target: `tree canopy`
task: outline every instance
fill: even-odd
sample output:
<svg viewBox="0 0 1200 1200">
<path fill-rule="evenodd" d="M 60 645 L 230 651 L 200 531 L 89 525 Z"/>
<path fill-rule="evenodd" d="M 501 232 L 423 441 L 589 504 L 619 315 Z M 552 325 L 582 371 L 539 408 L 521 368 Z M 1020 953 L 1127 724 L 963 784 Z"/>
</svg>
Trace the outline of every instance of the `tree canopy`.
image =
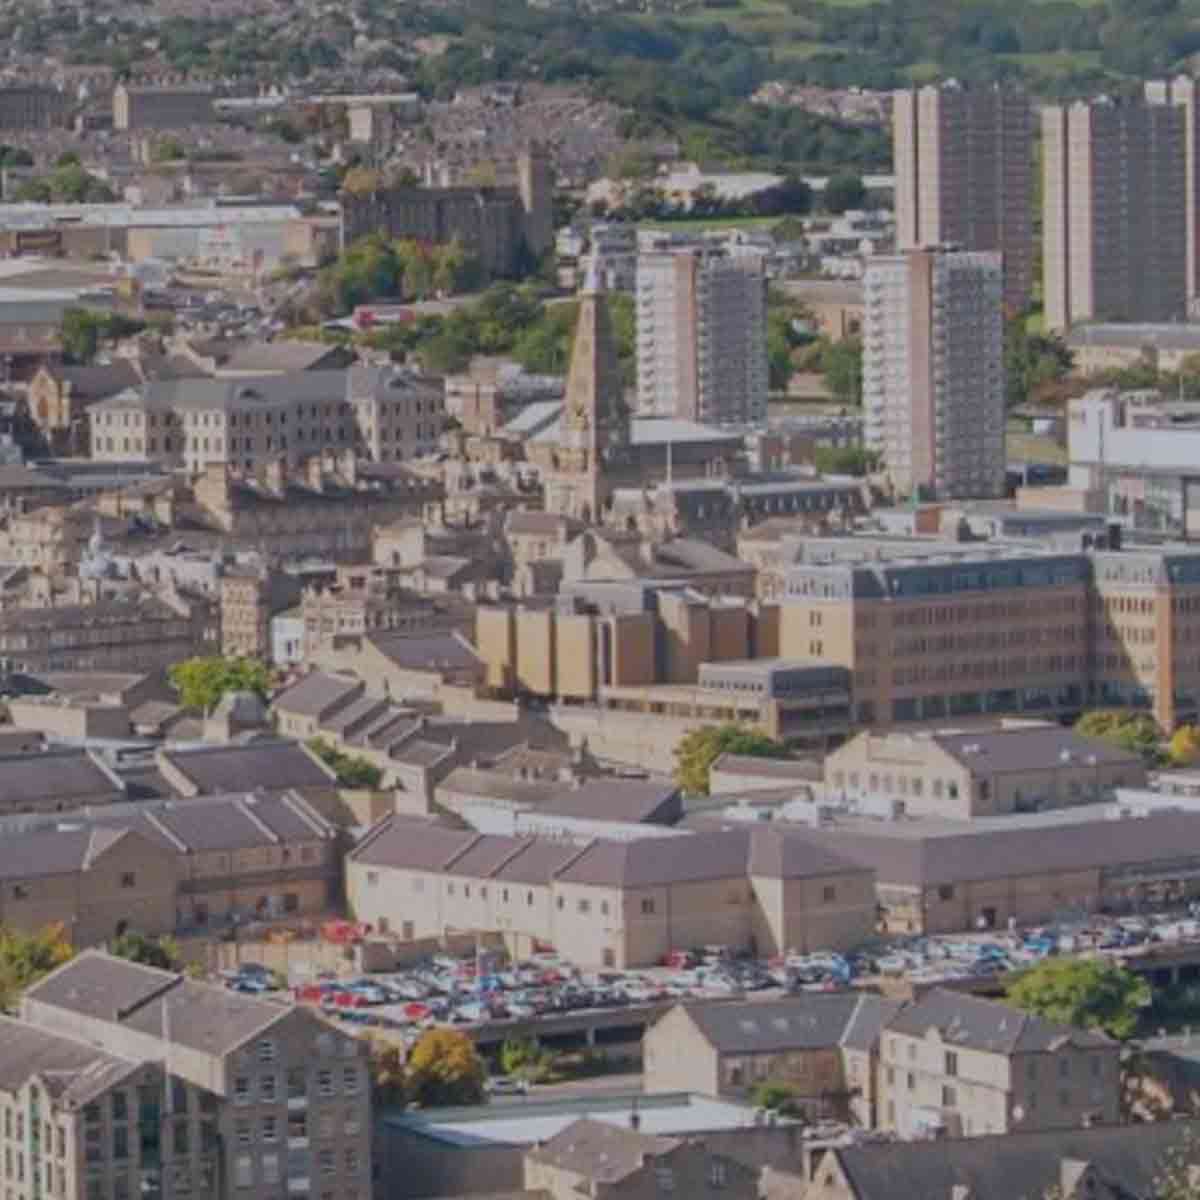
<svg viewBox="0 0 1200 1200">
<path fill-rule="evenodd" d="M 1102 709 L 1085 713 L 1075 725 L 1075 731 L 1082 736 L 1097 738 L 1118 747 L 1140 755 L 1149 762 L 1156 762 L 1161 756 L 1160 744 L 1161 733 L 1154 719 L 1148 712 L 1126 709 Z"/>
<path fill-rule="evenodd" d="M 363 756 L 348 754 L 321 737 L 314 737 L 307 744 L 311 751 L 336 773 L 339 784 L 344 787 L 371 789 L 379 787 L 383 777 L 383 771 Z"/>
<path fill-rule="evenodd" d="M 0 1009 L 11 1010 L 24 990 L 48 973 L 72 958 L 75 952 L 65 927 L 59 922 L 48 926 L 37 932 L 28 934 L 0 927 Z"/>
<path fill-rule="evenodd" d="M 1137 975 L 1118 964 L 1103 958 L 1055 958 L 1043 961 L 1022 974 L 1007 987 L 1006 999 L 1016 1007 L 1050 1020 L 1085 1029 L 1097 1029 L 1123 1041 L 1135 1033 L 1142 1010 L 1150 1001 L 1150 987 Z"/>
<path fill-rule="evenodd" d="M 110 943 L 109 950 L 113 955 L 136 963 L 165 970 L 178 970 L 183 962 L 178 944 L 170 936 L 152 937 L 136 930 L 124 932 Z"/>
<path fill-rule="evenodd" d="M 249 691 L 265 699 L 271 686 L 268 667 L 259 660 L 247 658 L 230 658 L 219 656 L 190 658 L 173 666 L 169 669 L 169 678 L 179 695 L 181 704 L 208 714 L 228 691 Z"/>
<path fill-rule="evenodd" d="M 829 178 L 821 198 L 823 209 L 834 214 L 841 214 L 851 210 L 859 210 L 865 206 L 867 195 L 864 181 L 860 175 L 848 172 L 840 172 Z"/>
<path fill-rule="evenodd" d="M 408 1060 L 408 1091 L 413 1100 L 426 1107 L 480 1103 L 483 1099 L 486 1070 L 472 1040 L 465 1034 L 457 1030 L 436 1028 L 426 1031 L 412 1047 Z"/>
<path fill-rule="evenodd" d="M 787 747 L 757 730 L 736 724 L 725 724 L 694 729 L 683 737 L 676 748 L 675 780 L 683 790 L 691 794 L 708 795 L 710 786 L 710 769 L 716 759 L 725 753 L 772 758 L 788 758 Z"/>
</svg>

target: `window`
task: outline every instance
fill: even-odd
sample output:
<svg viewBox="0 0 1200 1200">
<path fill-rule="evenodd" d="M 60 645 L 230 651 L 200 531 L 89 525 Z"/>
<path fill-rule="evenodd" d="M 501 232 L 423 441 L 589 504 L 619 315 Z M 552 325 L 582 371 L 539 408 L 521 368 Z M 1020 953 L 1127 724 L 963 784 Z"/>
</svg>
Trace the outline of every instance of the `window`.
<svg viewBox="0 0 1200 1200">
<path fill-rule="evenodd" d="M 303 1068 L 292 1068 L 287 1071 L 287 1096 L 289 1100 L 305 1098 L 307 1089 L 305 1072 Z"/>
<path fill-rule="evenodd" d="M 945 1054 L 945 1074 L 949 1076 L 957 1076 L 958 1072 L 958 1060 L 956 1052 L 947 1051 Z"/>
<path fill-rule="evenodd" d="M 320 1140 L 331 1140 L 334 1136 L 335 1128 L 335 1124 L 333 1115 L 329 1113 L 324 1113 L 318 1118 L 317 1127 L 317 1135 Z"/>
<path fill-rule="evenodd" d="M 908 1091 L 915 1091 L 915 1074 L 912 1072 L 906 1072 L 906 1087 Z"/>
<path fill-rule="evenodd" d="M 275 1041 L 272 1039 L 262 1039 L 257 1044 L 257 1056 L 260 1064 L 271 1064 L 275 1062 L 277 1050 Z"/>
<path fill-rule="evenodd" d="M 667 1192 L 673 1192 L 675 1184 L 673 1169 L 667 1167 L 657 1167 L 655 1170 L 656 1183 L 660 1191 Z"/>
<path fill-rule="evenodd" d="M 321 1097 L 328 1098 L 334 1096 L 333 1073 L 329 1070 L 320 1070 L 317 1075 L 317 1087 L 318 1093 Z"/>
<path fill-rule="evenodd" d="M 131 889 L 136 887 L 136 874 L 133 872 L 122 872 L 120 879 L 120 887 L 126 889 Z"/>
<path fill-rule="evenodd" d="M 267 1154 L 262 1157 L 261 1163 L 263 1180 L 264 1184 L 278 1184 L 280 1180 L 280 1163 L 278 1154 Z"/>
<path fill-rule="evenodd" d="M 344 1152 L 344 1161 L 346 1174 L 356 1174 L 359 1170 L 359 1153 L 356 1147 L 347 1147 Z"/>
<path fill-rule="evenodd" d="M 947 1085 L 942 1087 L 942 1107 L 949 1109 L 955 1108 L 957 1103 L 957 1097 L 955 1088 Z"/>
<path fill-rule="evenodd" d="M 171 1097 L 172 1113 L 186 1113 L 189 1107 L 187 1086 L 182 1079 L 174 1078 L 171 1082 Z"/>
<path fill-rule="evenodd" d="M 253 1186 L 253 1160 L 250 1154 L 238 1154 L 234 1161 L 234 1183 L 237 1188 L 249 1188 Z"/>
<path fill-rule="evenodd" d="M 123 1161 L 129 1157 L 129 1140 L 127 1127 L 121 1126 L 114 1129 L 113 1133 L 112 1156 L 114 1160 Z"/>
<path fill-rule="evenodd" d="M 318 1169 L 321 1175 L 334 1175 L 336 1169 L 334 1155 L 334 1151 L 327 1149 L 323 1149 L 318 1152 Z"/>
<path fill-rule="evenodd" d="M 264 1102 L 274 1102 L 277 1098 L 277 1078 L 275 1074 L 265 1074 L 260 1077 L 260 1099 Z"/>
<path fill-rule="evenodd" d="M 288 1135 L 289 1141 L 298 1140 L 307 1140 L 308 1135 L 306 1113 L 288 1115 Z"/>
<path fill-rule="evenodd" d="M 234 1102 L 238 1105 L 245 1105 L 250 1103 L 250 1082 L 248 1077 L 243 1076 L 235 1077 L 234 1084 Z"/>
<path fill-rule="evenodd" d="M 277 1118 L 273 1115 L 267 1115 L 262 1117 L 261 1121 L 260 1134 L 261 1140 L 265 1143 L 273 1143 L 277 1141 L 278 1131 L 278 1125 Z"/>
<path fill-rule="evenodd" d="M 245 1146 L 252 1144 L 253 1139 L 251 1123 L 249 1119 L 241 1118 L 235 1122 L 235 1135 L 237 1144 Z"/>
<path fill-rule="evenodd" d="M 173 1141 L 175 1153 L 179 1155 L 186 1155 L 190 1153 L 190 1131 L 188 1122 L 186 1118 L 176 1119 L 173 1125 Z"/>
<path fill-rule="evenodd" d="M 1064 1057 L 1059 1059 L 1058 1066 L 1058 1074 L 1060 1078 L 1068 1078 L 1070 1074 L 1070 1060 Z"/>
<path fill-rule="evenodd" d="M 836 899 L 836 886 L 823 886 L 822 896 L 823 902 L 828 903 L 834 902 Z"/>
<path fill-rule="evenodd" d="M 727 1181 L 727 1165 L 725 1160 L 715 1158 L 710 1161 L 709 1168 L 709 1182 L 711 1186 L 719 1188 L 725 1186 Z"/>
<path fill-rule="evenodd" d="M 581 914 L 590 914 L 591 904 L 590 900 L 584 899 L 578 900 L 578 912 Z"/>
<path fill-rule="evenodd" d="M 344 1095 L 351 1096 L 357 1095 L 359 1087 L 359 1074 L 357 1068 L 352 1066 L 344 1067 L 343 1074 L 343 1085 Z"/>
<path fill-rule="evenodd" d="M 653 915 L 655 911 L 655 902 L 653 898 L 642 898 L 640 907 L 642 915 Z"/>
</svg>

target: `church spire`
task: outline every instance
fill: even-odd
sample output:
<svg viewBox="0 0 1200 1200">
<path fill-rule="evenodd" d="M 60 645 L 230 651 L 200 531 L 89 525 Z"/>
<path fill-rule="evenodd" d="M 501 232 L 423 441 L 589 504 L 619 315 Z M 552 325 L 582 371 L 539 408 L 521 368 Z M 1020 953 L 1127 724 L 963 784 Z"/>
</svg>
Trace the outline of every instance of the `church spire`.
<svg viewBox="0 0 1200 1200">
<path fill-rule="evenodd" d="M 608 306 L 593 256 L 589 264 L 579 307 L 565 392 L 564 428 L 571 444 L 600 450 L 613 443 L 624 441 L 627 418 L 621 369 Z"/>
</svg>

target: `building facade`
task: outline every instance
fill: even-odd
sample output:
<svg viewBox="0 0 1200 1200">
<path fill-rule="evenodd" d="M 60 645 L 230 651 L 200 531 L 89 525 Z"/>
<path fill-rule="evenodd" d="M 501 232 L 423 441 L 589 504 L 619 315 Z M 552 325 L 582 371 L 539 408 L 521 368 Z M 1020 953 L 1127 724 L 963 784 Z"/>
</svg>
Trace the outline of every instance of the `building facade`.
<svg viewBox="0 0 1200 1200">
<path fill-rule="evenodd" d="M 1188 109 L 1174 103 L 1120 103 L 1107 99 L 1046 107 L 1042 110 L 1044 307 L 1046 328 L 1061 330 L 1081 321 L 1179 321 L 1187 314 L 1189 259 L 1187 174 Z"/>
<path fill-rule="evenodd" d="M 213 89 L 208 85 L 154 86 L 143 86 L 121 83 L 113 90 L 113 128 L 118 131 L 181 129 L 197 125 L 213 124 L 216 120 Z"/>
<path fill-rule="evenodd" d="M 1033 273 L 1032 185 L 1033 157 L 1032 107 L 1025 92 L 999 85 L 969 88 L 954 82 L 894 92 L 892 99 L 894 166 L 896 179 L 897 248 L 904 250 L 939 244 L 956 244 L 967 250 L 1000 252 L 1003 260 L 1005 305 L 1015 313 L 1029 304 Z"/>
<path fill-rule="evenodd" d="M 1143 90 L 1147 104 L 1171 104 L 1181 109 L 1184 120 L 1185 172 L 1184 193 L 1187 247 L 1186 272 L 1186 290 L 1190 314 L 1195 299 L 1200 292 L 1200 115 L 1198 107 L 1197 81 L 1190 76 L 1180 75 L 1170 79 L 1147 81 Z"/>
<path fill-rule="evenodd" d="M 863 375 L 864 445 L 881 457 L 883 469 L 899 494 L 955 498 L 999 497 L 1005 494 L 1005 409 L 1003 272 L 1000 254 L 926 248 L 870 260 L 866 271 Z"/>
<path fill-rule="evenodd" d="M 87 1126 L 84 1161 L 93 1168 L 97 1182 L 78 1195 L 116 1195 L 113 1175 L 124 1175 L 124 1195 L 174 1200 L 185 1195 L 264 1197 L 304 1194 L 327 1200 L 366 1200 L 371 1191 L 371 1107 L 366 1042 L 342 1033 L 311 1011 L 241 994 L 94 952 L 85 952 L 29 989 L 22 1000 L 21 1019 L 35 1030 L 89 1044 L 97 1052 L 140 1063 L 165 1064 L 170 1086 L 125 1091 L 120 1104 L 114 1096 L 82 1115 Z M 51 1155 L 41 1120 L 26 1132 L 39 1159 Z M 139 1141 L 142 1157 L 127 1164 L 117 1155 L 127 1141 Z"/>
<path fill-rule="evenodd" d="M 765 282 L 762 259 L 754 256 L 731 256 L 716 250 L 687 247 L 639 254 L 637 268 L 637 354 L 638 402 L 641 413 L 676 416 L 708 423 L 760 423 L 765 420 L 768 391 Z"/>
</svg>

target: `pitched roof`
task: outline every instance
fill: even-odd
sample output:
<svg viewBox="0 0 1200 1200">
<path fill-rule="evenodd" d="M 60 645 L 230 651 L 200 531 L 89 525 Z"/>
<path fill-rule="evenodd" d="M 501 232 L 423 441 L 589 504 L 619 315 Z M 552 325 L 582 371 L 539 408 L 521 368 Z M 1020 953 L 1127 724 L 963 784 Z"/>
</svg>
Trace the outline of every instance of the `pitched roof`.
<svg viewBox="0 0 1200 1200">
<path fill-rule="evenodd" d="M 721 1054 L 749 1054 L 839 1046 L 857 1011 L 860 997 L 852 993 L 827 995 L 811 994 L 779 1001 L 729 1003 L 720 1001 L 683 1005 L 687 1014 L 709 1043 Z"/>
<path fill-rule="evenodd" d="M 967 1048 L 1002 1054 L 1042 1052 L 1051 1050 L 1065 1042 L 1084 1048 L 1116 1047 L 1116 1043 L 1103 1034 L 1043 1019 L 1001 1003 L 942 988 L 934 988 L 911 1005 L 900 1010 L 887 1024 L 888 1031 L 922 1038 L 932 1029 L 936 1029 L 944 1042 Z"/>
<path fill-rule="evenodd" d="M 25 997 L 39 1004 L 88 1017 L 114 1022 L 143 1034 L 159 1038 L 167 1028 L 172 1042 L 208 1054 L 223 1054 L 289 1013 L 289 1008 L 276 1002 L 189 980 L 180 974 L 140 965 L 93 950 L 87 950 L 28 989 Z"/>
<path fill-rule="evenodd" d="M 748 834 L 742 831 L 720 831 L 711 833 L 701 833 L 678 839 L 649 838 L 624 842 L 595 840 L 557 876 L 562 882 L 595 886 L 640 887 L 738 877 L 746 875 Z"/>
<path fill-rule="evenodd" d="M 1164 1157 L 1173 1147 L 1192 1148 L 1200 1134 L 1200 1121 L 1179 1121 L 912 1142 L 866 1143 L 832 1149 L 857 1200 L 894 1200 L 898 1197 L 951 1197 L 960 1185 L 973 1200 L 1009 1200 L 1041 1197 L 1059 1190 L 1064 1159 L 1090 1164 L 1103 1181 L 1117 1185 L 1110 1193 L 1134 1200 L 1149 1200 L 1159 1193 L 1155 1184 L 1162 1174 Z"/>
<path fill-rule="evenodd" d="M 81 1073 L 106 1072 L 114 1068 L 122 1072 L 135 1068 L 136 1063 L 107 1053 L 92 1045 L 43 1030 L 26 1022 L 0 1015 L 0 1090 L 13 1093 L 35 1074 L 51 1072 L 73 1083 Z"/>
<path fill-rule="evenodd" d="M 821 764 L 813 759 L 770 759 L 754 756 L 723 753 L 712 764 L 711 770 L 779 780 L 785 782 L 791 780 L 799 782 L 820 781 L 823 777 Z"/>
<path fill-rule="evenodd" d="M 360 692 L 363 686 L 361 681 L 351 677 L 314 670 L 275 697 L 272 707 L 292 714 L 317 718 L 348 701 L 350 697 Z"/>
<path fill-rule="evenodd" d="M 129 831 L 121 829 L 99 828 L 89 825 L 75 827 L 72 822 L 73 827 L 46 829 L 22 833 L 8 833 L 0 839 L 0 881 L 24 880 L 75 873 L 87 869 Z"/>
<path fill-rule="evenodd" d="M 119 799 L 124 792 L 119 778 L 85 749 L 56 749 L 32 754 L 0 755 L 0 806 L 9 811 L 51 800 L 59 807 L 65 809 L 104 798 Z"/>
<path fill-rule="evenodd" d="M 531 1149 L 528 1154 L 532 1159 L 611 1184 L 645 1167 L 646 1159 L 666 1155 L 683 1144 L 680 1140 L 648 1135 L 619 1126 L 582 1117 L 569 1125 L 547 1141 Z"/>
<path fill-rule="evenodd" d="M 236 346 L 221 365 L 225 372 L 247 371 L 307 371 L 327 358 L 336 357 L 337 347 L 318 342 L 277 340 L 269 342 L 255 341 Z"/>
<path fill-rule="evenodd" d="M 133 363 L 127 360 L 118 360 L 108 365 L 78 366 L 63 366 L 51 368 L 51 374 L 59 380 L 69 383 L 72 397 L 84 400 L 99 400 L 115 394 L 123 389 L 134 386 L 141 381 L 141 376 Z"/>
<path fill-rule="evenodd" d="M 865 869 L 851 858 L 838 852 L 836 848 L 815 842 L 801 833 L 786 830 L 756 827 L 749 831 L 750 844 L 747 870 L 750 875 L 771 878 L 793 879 L 852 873 Z"/>
<path fill-rule="evenodd" d="M 806 831 L 803 836 L 874 871 L 880 883 L 918 888 L 974 881 L 1116 867 L 1179 859 L 1181 847 L 1195 845 L 1200 837 L 1200 813 L 1164 811 L 1133 819 L 1038 823 L 1010 829 L 997 828 L 991 823 L 973 829 L 972 823 L 957 823 L 954 831 L 924 827 L 922 822 L 860 826 Z"/>
<path fill-rule="evenodd" d="M 584 781 L 577 787 L 559 790 L 539 810 L 553 815 L 617 822 L 648 823 L 660 818 L 679 796 L 679 788 L 672 782 L 611 778 L 597 778 Z"/>
<path fill-rule="evenodd" d="M 414 869 L 439 872 L 482 836 L 474 831 L 454 829 L 423 820 L 389 816 L 369 833 L 350 853 L 350 857 L 363 865 Z"/>
<path fill-rule="evenodd" d="M 864 1051 L 869 1051 L 877 1046 L 880 1033 L 903 1006 L 903 1001 L 887 999 L 868 993 L 859 993 L 858 1002 L 839 1044 L 845 1048 Z"/>
<path fill-rule="evenodd" d="M 368 641 L 393 664 L 402 670 L 423 671 L 460 670 L 478 666 L 481 660 L 472 646 L 458 632 L 419 634 L 404 634 L 397 631 L 369 634 Z"/>
<path fill-rule="evenodd" d="M 1058 768 L 1072 761 L 1077 765 L 1085 762 L 1105 765 L 1140 764 L 1137 753 L 1094 738 L 1083 737 L 1071 730 L 1055 725 L 933 734 L 931 741 L 972 771 L 1040 771 Z"/>
<path fill-rule="evenodd" d="M 202 793 L 215 794 L 260 788 L 274 790 L 328 787 L 336 785 L 336 776 L 299 743 L 280 739 L 160 751 L 161 759 L 187 778 Z"/>
</svg>

